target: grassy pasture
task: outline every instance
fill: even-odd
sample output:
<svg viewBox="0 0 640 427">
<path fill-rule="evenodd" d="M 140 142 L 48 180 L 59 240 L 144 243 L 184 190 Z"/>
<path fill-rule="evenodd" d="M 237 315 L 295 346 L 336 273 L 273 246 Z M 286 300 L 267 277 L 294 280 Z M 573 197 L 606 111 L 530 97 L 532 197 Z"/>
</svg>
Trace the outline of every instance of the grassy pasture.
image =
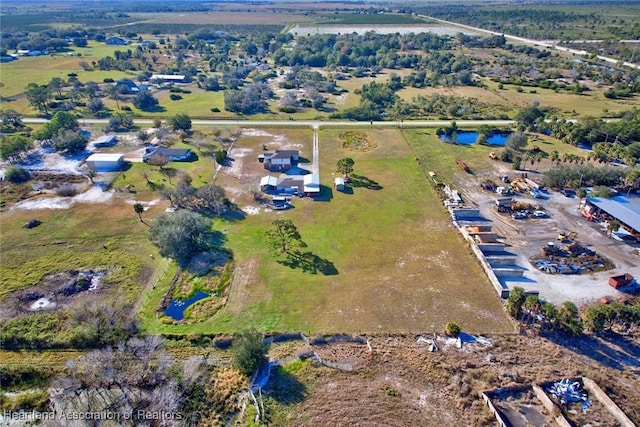
<svg viewBox="0 0 640 427">
<path fill-rule="evenodd" d="M 321 200 L 295 199 L 293 209 L 248 215 L 242 221 L 218 221 L 216 227 L 227 234 L 227 246 L 234 251 L 237 266 L 227 306 L 210 320 L 191 325 L 166 325 L 155 319 L 154 310 L 162 294 L 161 288 L 150 295 L 141 314 L 146 330 L 155 333 L 228 332 L 253 324 L 264 330 L 297 330 L 319 332 L 347 331 L 353 332 L 441 330 L 446 321 L 456 321 L 469 331 L 502 332 L 512 330 L 498 299 L 476 261 L 456 231 L 415 161 L 413 152 L 396 130 L 367 130 L 379 145 L 375 150 L 365 153 L 345 151 L 339 142 L 339 130 L 320 131 L 320 167 L 323 192 Z M 283 139 L 300 144 L 301 156 L 309 157 L 311 146 L 311 131 L 270 130 L 260 136 L 243 136 L 236 144 L 244 156 L 235 160 L 247 174 L 250 184 L 230 172 L 219 175 L 218 184 L 235 186 L 239 191 L 227 190 L 241 206 L 250 201 L 249 189 L 256 186 L 261 175 L 254 156 L 262 150 L 261 144 Z M 290 218 L 297 226 L 310 251 L 317 259 L 332 264 L 336 271 L 313 274 L 278 263 L 268 248 L 264 232 L 275 218 Z M 355 173 L 378 183 L 383 189 L 355 187 L 351 195 L 331 190 L 336 160 L 346 156 L 355 158 Z"/>
<path fill-rule="evenodd" d="M 132 47 L 124 46 L 110 46 L 103 43 L 90 42 L 89 46 L 84 48 L 74 48 L 73 56 L 68 56 L 64 53 L 53 55 L 34 57 L 24 57 L 12 62 L 1 64 L 0 73 L 4 86 L 1 93 L 4 97 L 13 96 L 23 92 L 28 83 L 47 84 L 52 78 L 59 77 L 68 80 L 67 73 L 76 73 L 81 82 L 93 81 L 101 84 L 104 78 L 120 79 L 125 77 L 134 78 L 138 73 L 117 71 L 118 70 L 104 71 L 97 70 L 89 71 L 84 71 L 79 63 L 83 61 L 90 63 L 106 56 L 113 56 L 116 50 L 125 51 Z M 11 108 L 15 108 L 11 103 L 7 103 Z M 74 56 L 79 52 L 83 56 Z"/>
<path fill-rule="evenodd" d="M 313 21 L 310 17 L 293 12 L 287 13 L 276 13 L 275 11 L 259 10 L 248 10 L 227 11 L 195 12 L 167 13 L 132 13 L 131 16 L 136 18 L 136 22 L 140 22 L 148 24 L 186 24 L 209 25 L 219 24 L 228 25 L 234 23 L 245 25 L 286 25 L 292 23 L 308 23 Z"/>
<path fill-rule="evenodd" d="M 429 96 L 434 93 L 445 95 L 454 95 L 466 98 L 475 99 L 485 103 L 496 105 L 503 112 L 511 116 L 522 108 L 529 106 L 536 101 L 544 108 L 554 108 L 559 110 L 561 114 L 566 114 L 575 118 L 591 116 L 598 117 L 608 114 L 630 110 L 640 105 L 640 97 L 632 97 L 624 99 L 609 99 L 605 98 L 601 89 L 595 89 L 579 95 L 571 93 L 559 92 L 549 89 L 529 87 L 523 87 L 522 93 L 516 90 L 517 85 L 503 85 L 503 89 L 499 89 L 497 83 L 484 79 L 487 88 L 475 87 L 429 87 L 420 89 L 410 88 L 403 89 L 398 93 L 403 98 L 410 99 L 418 95 Z"/>
<path fill-rule="evenodd" d="M 336 14 L 330 15 L 323 15 L 317 22 L 321 24 L 366 25 L 389 25 L 412 24 L 423 24 L 434 21 L 417 16 L 404 14 L 396 14 L 392 13 L 378 14 L 344 13 Z"/>
<path fill-rule="evenodd" d="M 4 299 L 10 292 L 36 284 L 43 276 L 71 269 L 94 269 L 102 267 L 108 268 L 109 273 L 106 279 L 110 297 L 121 302 L 132 302 L 137 298 L 141 287 L 155 267 L 155 261 L 149 258 L 149 254 L 158 252 L 147 239 L 147 227 L 139 222 L 130 204 L 119 201 L 108 203 L 79 203 L 68 209 L 55 210 L 51 209 L 36 211 L 13 210 L 3 213 L 0 249 L 2 256 L 0 267 L 0 299 Z M 31 230 L 22 228 L 22 224 L 37 217 L 43 224 Z"/>
</svg>

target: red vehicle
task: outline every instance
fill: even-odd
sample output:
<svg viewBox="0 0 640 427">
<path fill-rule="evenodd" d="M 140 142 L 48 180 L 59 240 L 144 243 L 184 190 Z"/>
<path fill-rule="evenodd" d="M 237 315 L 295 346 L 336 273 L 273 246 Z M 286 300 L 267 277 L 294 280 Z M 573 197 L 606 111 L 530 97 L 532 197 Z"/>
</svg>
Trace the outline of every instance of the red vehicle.
<svg viewBox="0 0 640 427">
<path fill-rule="evenodd" d="M 614 276 L 610 277 L 608 281 L 609 285 L 617 289 L 625 286 L 629 284 L 634 280 L 634 276 L 628 273 L 626 273 L 622 275 Z"/>
</svg>

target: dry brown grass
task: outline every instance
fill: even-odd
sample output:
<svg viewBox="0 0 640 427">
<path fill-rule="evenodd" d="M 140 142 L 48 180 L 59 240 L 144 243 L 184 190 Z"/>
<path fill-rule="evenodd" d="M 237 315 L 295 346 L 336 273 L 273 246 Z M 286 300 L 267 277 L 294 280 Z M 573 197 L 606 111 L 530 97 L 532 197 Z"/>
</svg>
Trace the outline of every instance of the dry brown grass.
<svg viewBox="0 0 640 427">
<path fill-rule="evenodd" d="M 417 345 L 414 336 L 382 336 L 369 337 L 374 352 L 367 363 L 353 374 L 316 366 L 297 372 L 296 377 L 305 387 L 306 397 L 304 401 L 291 407 L 277 405 L 273 415 L 276 420 L 286 420 L 283 425 L 311 426 L 339 420 L 343 425 L 375 425 L 396 426 L 419 425 L 495 425 L 495 420 L 485 407 L 479 395 L 481 391 L 514 385 L 523 385 L 584 375 L 593 378 L 636 424 L 640 419 L 638 394 L 634 392 L 640 384 L 640 378 L 627 371 L 619 371 L 601 365 L 586 355 L 570 350 L 539 337 L 508 335 L 490 337 L 492 344 L 488 346 L 474 344 L 457 351 L 453 344 L 441 345 L 441 352 L 429 353 L 426 345 Z M 569 414 L 576 421 L 606 421 L 604 425 L 611 425 L 611 417 L 600 404 L 596 404 L 583 415 Z"/>
</svg>

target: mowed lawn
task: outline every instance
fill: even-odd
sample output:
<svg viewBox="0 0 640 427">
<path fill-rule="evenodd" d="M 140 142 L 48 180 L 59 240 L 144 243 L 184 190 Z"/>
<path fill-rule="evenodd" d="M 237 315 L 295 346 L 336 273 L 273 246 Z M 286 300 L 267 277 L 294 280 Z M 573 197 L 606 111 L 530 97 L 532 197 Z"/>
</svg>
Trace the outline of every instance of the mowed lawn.
<svg viewBox="0 0 640 427">
<path fill-rule="evenodd" d="M 364 153 L 347 151 L 338 143 L 340 130 L 320 130 L 320 172 L 323 189 L 321 200 L 293 199 L 294 208 L 286 211 L 264 211 L 235 222 L 218 222 L 215 227 L 227 233 L 226 246 L 234 251 L 236 265 L 228 305 L 209 321 L 191 325 L 166 325 L 149 318 L 144 324 L 151 333 L 228 332 L 253 325 L 265 331 L 346 332 L 442 332 L 445 322 L 456 321 L 468 332 L 511 332 L 512 327 L 501 307 L 501 303 L 463 239 L 458 234 L 415 160 L 415 156 L 397 130 L 365 129 L 379 147 Z M 279 263 L 269 248 L 265 232 L 276 218 L 290 218 L 298 228 L 319 268 L 316 274 Z M 341 193 L 332 189 L 336 160 L 347 156 L 355 160 L 355 174 L 368 179 L 370 184 L 378 184 L 382 189 L 356 187 L 350 192 Z M 241 137 L 234 148 L 251 153 L 243 160 L 243 168 L 255 170 L 255 156 L 269 136 L 262 139 Z M 312 136 L 310 132 L 299 132 L 301 154 L 306 157 L 311 150 Z M 222 174 L 216 183 L 230 185 L 234 182 L 246 191 L 251 186 L 239 179 Z M 255 172 L 249 171 L 250 181 L 256 181 Z M 237 197 L 247 203 L 249 198 Z"/>
</svg>

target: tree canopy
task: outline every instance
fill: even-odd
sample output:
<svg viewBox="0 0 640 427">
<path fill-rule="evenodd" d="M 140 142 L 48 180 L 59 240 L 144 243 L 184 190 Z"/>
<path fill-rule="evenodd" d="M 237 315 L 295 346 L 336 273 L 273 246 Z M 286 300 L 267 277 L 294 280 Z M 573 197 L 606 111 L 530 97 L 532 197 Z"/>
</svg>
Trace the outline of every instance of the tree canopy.
<svg viewBox="0 0 640 427">
<path fill-rule="evenodd" d="M 246 376 L 250 376 L 266 362 L 266 355 L 269 347 L 263 343 L 264 337 L 262 333 L 254 329 L 250 329 L 239 332 L 235 334 L 232 348 L 233 352 L 233 363 L 236 368 Z"/>
<path fill-rule="evenodd" d="M 185 263 L 196 253 L 209 249 L 210 243 L 209 236 L 211 228 L 210 220 L 199 214 L 186 210 L 179 210 L 173 213 L 166 213 L 159 216 L 151 227 L 149 232 L 150 240 L 159 248 L 160 252 L 163 256 L 172 258 L 181 264 Z"/>
<path fill-rule="evenodd" d="M 174 130 L 181 130 L 186 132 L 191 130 L 192 124 L 191 118 L 186 114 L 178 114 L 167 119 L 167 124 Z"/>
<path fill-rule="evenodd" d="M 280 253 L 291 254 L 296 249 L 306 247 L 306 245 L 302 240 L 297 228 L 290 219 L 279 219 L 272 222 L 272 227 L 266 231 L 271 247 Z"/>
<path fill-rule="evenodd" d="M 355 163 L 353 159 L 349 158 L 343 158 L 339 160 L 338 161 L 336 165 L 336 171 L 343 174 L 346 177 L 351 173 L 353 172 L 354 168 L 353 168 Z"/>
<path fill-rule="evenodd" d="M 0 139 L 0 157 L 4 160 L 14 161 L 18 159 L 32 147 L 32 143 L 30 139 L 23 135 L 12 135 Z"/>
<path fill-rule="evenodd" d="M 50 121 L 44 124 L 40 130 L 34 132 L 33 136 L 39 140 L 50 140 L 57 136 L 60 130 L 69 130 L 74 131 L 79 129 L 79 124 L 76 116 L 69 112 L 60 111 L 55 113 Z"/>
<path fill-rule="evenodd" d="M 133 99 L 132 102 L 135 107 L 141 110 L 146 111 L 151 110 L 158 105 L 158 101 L 150 92 L 146 91 L 139 91 Z"/>
</svg>

